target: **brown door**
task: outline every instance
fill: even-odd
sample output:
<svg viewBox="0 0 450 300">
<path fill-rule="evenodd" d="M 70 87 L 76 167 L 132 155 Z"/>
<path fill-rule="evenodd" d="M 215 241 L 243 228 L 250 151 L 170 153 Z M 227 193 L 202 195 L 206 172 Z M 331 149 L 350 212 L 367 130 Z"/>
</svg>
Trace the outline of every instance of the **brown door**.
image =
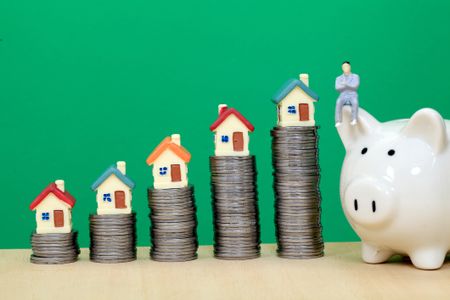
<svg viewBox="0 0 450 300">
<path fill-rule="evenodd" d="M 243 133 L 241 132 L 234 132 L 233 135 L 233 150 L 236 151 L 243 151 L 244 149 Z"/>
<path fill-rule="evenodd" d="M 115 194 L 115 207 L 118 208 L 126 208 L 125 199 L 125 192 L 123 191 L 116 191 Z"/>
<path fill-rule="evenodd" d="M 301 103 L 303 104 L 299 104 L 300 121 L 309 121 L 309 104 Z"/>
<path fill-rule="evenodd" d="M 180 165 L 178 164 L 172 164 L 171 167 L 171 178 L 172 182 L 177 182 L 181 181 L 181 172 Z"/>
<path fill-rule="evenodd" d="M 64 227 L 64 214 L 62 210 L 55 210 L 53 211 L 54 225 L 56 227 Z"/>
</svg>

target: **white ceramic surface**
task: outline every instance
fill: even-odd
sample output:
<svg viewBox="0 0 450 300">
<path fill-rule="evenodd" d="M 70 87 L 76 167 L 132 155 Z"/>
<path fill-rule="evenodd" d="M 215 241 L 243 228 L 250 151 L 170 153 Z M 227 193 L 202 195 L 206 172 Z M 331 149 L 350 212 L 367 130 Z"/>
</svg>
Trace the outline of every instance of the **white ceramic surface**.
<svg viewBox="0 0 450 300">
<path fill-rule="evenodd" d="M 338 131 L 346 150 L 346 154 L 341 172 L 340 187 L 341 203 L 345 214 L 352 227 L 362 240 L 362 259 L 368 263 L 381 263 L 387 261 L 393 254 L 402 254 L 410 256 L 412 263 L 419 269 L 437 269 L 441 267 L 450 248 L 450 163 L 449 136 L 450 121 L 444 121 L 440 114 L 434 110 L 426 108 L 418 111 L 409 119 L 381 123 L 364 110 L 360 109 L 357 126 L 350 125 L 351 117 L 350 109 L 346 107 L 343 113 L 343 122 Z"/>
</svg>

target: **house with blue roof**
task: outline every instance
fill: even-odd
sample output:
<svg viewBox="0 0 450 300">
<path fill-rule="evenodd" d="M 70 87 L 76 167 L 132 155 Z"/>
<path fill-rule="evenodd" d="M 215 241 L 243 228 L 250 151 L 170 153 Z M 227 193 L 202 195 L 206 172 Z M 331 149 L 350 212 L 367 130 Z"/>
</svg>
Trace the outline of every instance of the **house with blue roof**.
<svg viewBox="0 0 450 300">
<path fill-rule="evenodd" d="M 120 161 L 115 165 L 113 165 L 103 172 L 103 174 L 92 184 L 91 189 L 97 192 L 96 200 L 97 200 L 97 215 L 108 214 L 130 214 L 132 210 L 131 204 L 132 198 L 132 190 L 136 184 L 131 179 L 126 176 L 126 164 L 124 161 Z"/>
<path fill-rule="evenodd" d="M 278 125 L 282 127 L 297 126 L 315 126 L 315 121 L 314 117 L 315 109 L 314 104 L 320 99 L 314 91 L 309 88 L 309 78 L 308 74 L 300 74 L 299 79 L 290 79 L 278 90 L 272 98 L 272 101 L 277 105 L 278 119 Z"/>
</svg>

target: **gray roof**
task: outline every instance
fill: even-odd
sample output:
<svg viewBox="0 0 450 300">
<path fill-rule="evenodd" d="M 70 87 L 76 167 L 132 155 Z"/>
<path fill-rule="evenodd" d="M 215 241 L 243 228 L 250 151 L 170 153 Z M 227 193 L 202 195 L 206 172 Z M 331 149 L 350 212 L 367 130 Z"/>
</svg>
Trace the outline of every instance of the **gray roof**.
<svg viewBox="0 0 450 300">
<path fill-rule="evenodd" d="M 285 98 L 295 87 L 299 87 L 301 89 L 309 96 L 313 99 L 317 101 L 319 100 L 319 96 L 301 81 L 297 79 L 290 79 L 276 92 L 272 98 L 272 103 L 273 101 L 276 105 L 277 104 Z"/>
<path fill-rule="evenodd" d="M 112 165 L 92 184 L 91 189 L 95 191 L 103 182 L 113 174 L 131 189 L 133 189 L 135 185 L 135 183 L 129 178 L 121 172 L 114 166 L 116 165 Z"/>
</svg>

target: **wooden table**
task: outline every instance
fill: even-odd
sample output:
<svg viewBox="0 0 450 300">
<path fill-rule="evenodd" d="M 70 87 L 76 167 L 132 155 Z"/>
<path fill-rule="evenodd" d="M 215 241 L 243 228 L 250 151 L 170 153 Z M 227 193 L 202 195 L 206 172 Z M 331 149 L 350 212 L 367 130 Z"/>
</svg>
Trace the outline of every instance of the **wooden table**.
<svg viewBox="0 0 450 300">
<path fill-rule="evenodd" d="M 294 260 L 277 258 L 274 245 L 262 245 L 262 258 L 245 261 L 226 261 L 212 258 L 212 246 L 199 247 L 199 260 L 182 263 L 164 263 L 148 260 L 148 248 L 139 248 L 137 261 L 123 264 L 99 264 L 88 261 L 88 251 L 83 248 L 80 261 L 72 264 L 51 266 L 43 265 L 36 265 L 29 263 L 30 250 L 0 250 L 0 299 L 134 299 L 299 299 L 450 299 L 450 263 L 448 259 L 443 268 L 437 271 L 424 271 L 416 269 L 406 260 L 398 258 L 387 264 L 367 265 L 360 260 L 360 243 L 327 243 L 325 258 L 307 260 Z"/>
</svg>

